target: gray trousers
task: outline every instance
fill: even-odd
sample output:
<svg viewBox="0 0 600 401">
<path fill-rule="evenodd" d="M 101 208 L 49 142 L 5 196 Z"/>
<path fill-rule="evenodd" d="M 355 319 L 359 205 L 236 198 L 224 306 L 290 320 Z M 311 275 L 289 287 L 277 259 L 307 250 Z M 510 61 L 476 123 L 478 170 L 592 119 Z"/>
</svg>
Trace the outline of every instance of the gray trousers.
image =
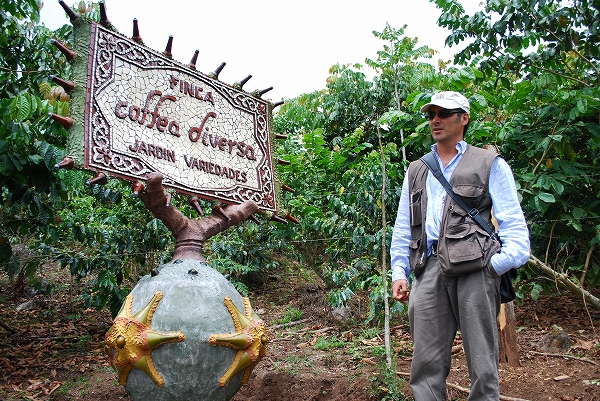
<svg viewBox="0 0 600 401">
<path fill-rule="evenodd" d="M 437 257 L 428 257 L 425 270 L 421 276 L 413 282 L 410 295 L 408 312 L 414 349 L 411 367 L 410 383 L 415 401 L 447 400 L 446 380 L 451 366 L 451 352 L 457 328 L 461 330 L 471 384 L 471 389 L 468 401 L 498 401 L 499 397 L 497 316 L 500 308 L 499 286 L 500 278 L 496 276 L 491 265 L 479 271 L 456 277 L 447 277 L 442 274 L 437 263 Z"/>
</svg>

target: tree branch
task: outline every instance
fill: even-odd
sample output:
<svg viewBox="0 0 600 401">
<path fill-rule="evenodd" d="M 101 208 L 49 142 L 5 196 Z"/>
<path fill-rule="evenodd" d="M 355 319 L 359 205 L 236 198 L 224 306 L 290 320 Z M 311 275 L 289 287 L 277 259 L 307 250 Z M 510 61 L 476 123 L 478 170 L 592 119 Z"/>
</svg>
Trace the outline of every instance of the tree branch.
<svg viewBox="0 0 600 401">
<path fill-rule="evenodd" d="M 311 318 L 307 318 L 303 319 L 291 322 L 281 324 L 270 326 L 268 327 L 271 329 L 276 329 L 281 328 L 288 327 L 300 324 L 307 322 L 311 320 Z"/>
<path fill-rule="evenodd" d="M 202 250 L 204 242 L 211 237 L 244 220 L 259 210 L 258 206 L 250 200 L 238 205 L 229 205 L 223 208 L 224 212 L 210 215 L 199 220 L 190 219 L 185 216 L 174 206 L 169 204 L 167 200 L 167 194 L 162 184 L 163 176 L 159 173 L 150 173 L 147 177 L 147 189 L 138 196 L 148 209 L 153 213 L 156 218 L 160 219 L 173 234 L 176 240 L 173 259 L 194 259 L 204 261 Z"/>
<path fill-rule="evenodd" d="M 593 244 L 590 248 L 587 254 L 583 272 L 581 277 L 579 281 L 580 281 L 581 285 L 583 285 L 586 277 L 587 272 L 589 268 L 591 262 L 591 258 L 595 249 L 596 245 L 597 244 Z"/>
<path fill-rule="evenodd" d="M 520 63 L 530 68 L 535 68 L 549 73 L 563 78 L 569 80 L 576 82 L 587 87 L 593 86 L 573 76 L 566 75 L 541 66 L 540 65 L 536 65 L 527 61 L 525 56 L 521 54 L 521 60 L 519 60 Z M 491 49 L 491 53 L 496 53 L 500 55 L 499 57 L 498 55 L 494 56 L 490 55 L 490 57 L 497 61 L 499 60 L 500 56 L 504 56 L 507 54 L 503 52 L 502 53 L 502 49 L 493 44 L 488 41 L 482 39 L 478 39 L 480 43 L 487 44 Z M 516 56 L 513 60 L 517 60 Z"/>
<path fill-rule="evenodd" d="M 600 310 L 600 299 L 596 297 L 569 279 L 567 275 L 562 273 L 558 273 L 545 263 L 536 258 L 534 255 L 531 255 L 528 264 L 533 267 L 535 267 L 554 280 L 562 284 L 566 289 L 575 294 L 582 297 L 582 298 L 596 309 Z"/>
<path fill-rule="evenodd" d="M 594 361 L 587 358 L 579 357 L 571 355 L 565 354 L 544 353 L 540 352 L 532 351 L 528 351 L 529 353 L 538 355 L 555 357 L 568 358 L 585 362 L 595 365 L 598 365 L 598 363 Z"/>
<path fill-rule="evenodd" d="M 18 332 L 18 330 L 14 329 L 13 328 L 9 326 L 1 320 L 0 321 L 0 327 L 1 327 L 13 334 L 19 333 Z"/>
</svg>

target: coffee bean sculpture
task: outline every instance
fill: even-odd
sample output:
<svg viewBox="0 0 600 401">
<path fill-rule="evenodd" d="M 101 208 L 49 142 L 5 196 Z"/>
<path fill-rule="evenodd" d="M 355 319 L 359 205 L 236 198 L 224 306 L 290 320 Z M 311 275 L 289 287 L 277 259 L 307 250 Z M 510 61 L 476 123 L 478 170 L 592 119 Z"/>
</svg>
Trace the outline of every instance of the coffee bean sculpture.
<svg viewBox="0 0 600 401">
<path fill-rule="evenodd" d="M 162 176 L 158 173 L 149 174 L 147 188 L 139 196 L 149 210 L 175 234 L 176 243 L 173 261 L 161 266 L 141 279 L 129 295 L 105 337 L 106 348 L 111 364 L 118 373 L 119 383 L 125 386 L 132 400 L 180 401 L 187 400 L 205 400 L 218 401 L 231 399 L 250 375 L 253 369 L 266 354 L 266 347 L 269 337 L 264 323 L 253 311 L 247 298 L 243 298 L 226 278 L 207 265 L 201 253 L 202 245 L 207 238 L 224 229 L 243 220 L 256 211 L 256 205 L 252 202 L 228 206 L 218 213 L 196 220 L 188 219 L 175 207 L 167 203 L 167 194 L 162 185 Z M 230 219 L 224 219 L 220 213 L 226 213 Z"/>
</svg>

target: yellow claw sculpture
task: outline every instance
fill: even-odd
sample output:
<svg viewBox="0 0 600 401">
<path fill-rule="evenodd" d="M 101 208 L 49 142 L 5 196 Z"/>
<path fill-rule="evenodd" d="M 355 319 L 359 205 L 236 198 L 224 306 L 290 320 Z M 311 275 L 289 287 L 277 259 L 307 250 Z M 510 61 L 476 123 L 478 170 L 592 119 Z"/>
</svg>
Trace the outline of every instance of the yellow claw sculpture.
<svg viewBox="0 0 600 401">
<path fill-rule="evenodd" d="M 243 369 L 245 369 L 244 375 L 242 379 L 242 383 L 246 383 L 253 369 L 267 353 L 266 345 L 270 340 L 267 334 L 266 327 L 263 321 L 256 315 L 252 309 L 248 298 L 243 298 L 245 311 L 245 315 L 237 309 L 229 297 L 225 297 L 224 302 L 233 320 L 236 332 L 228 334 L 214 334 L 210 336 L 209 343 L 216 346 L 217 345 L 227 346 L 238 350 L 234 359 L 231 365 L 219 381 L 219 386 L 225 386 L 234 375 Z"/>
<path fill-rule="evenodd" d="M 132 294 L 128 295 L 124 304 L 105 336 L 105 349 L 108 355 L 111 366 L 117 371 L 119 382 L 123 387 L 126 383 L 128 375 L 133 367 L 140 369 L 150 376 L 155 383 L 160 387 L 164 386 L 164 379 L 155 368 L 151 354 L 154 349 L 163 344 L 174 342 L 179 342 L 185 339 L 184 333 L 180 332 L 161 333 L 153 331 L 150 326 L 153 314 L 162 298 L 162 292 L 157 291 L 145 307 L 132 316 L 132 304 L 133 298 Z"/>
</svg>

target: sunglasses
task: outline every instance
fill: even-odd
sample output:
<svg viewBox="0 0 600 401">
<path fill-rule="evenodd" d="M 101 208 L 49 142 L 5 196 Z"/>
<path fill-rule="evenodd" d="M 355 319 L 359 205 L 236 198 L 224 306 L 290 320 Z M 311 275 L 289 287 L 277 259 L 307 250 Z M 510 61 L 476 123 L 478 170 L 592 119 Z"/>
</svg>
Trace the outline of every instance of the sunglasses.
<svg viewBox="0 0 600 401">
<path fill-rule="evenodd" d="M 437 113 L 433 111 L 428 111 L 427 116 L 428 120 L 431 121 L 436 117 L 436 115 L 441 119 L 446 119 L 452 115 L 455 114 L 461 114 L 465 113 L 465 111 L 461 109 L 457 109 L 453 110 L 439 110 Z"/>
</svg>

